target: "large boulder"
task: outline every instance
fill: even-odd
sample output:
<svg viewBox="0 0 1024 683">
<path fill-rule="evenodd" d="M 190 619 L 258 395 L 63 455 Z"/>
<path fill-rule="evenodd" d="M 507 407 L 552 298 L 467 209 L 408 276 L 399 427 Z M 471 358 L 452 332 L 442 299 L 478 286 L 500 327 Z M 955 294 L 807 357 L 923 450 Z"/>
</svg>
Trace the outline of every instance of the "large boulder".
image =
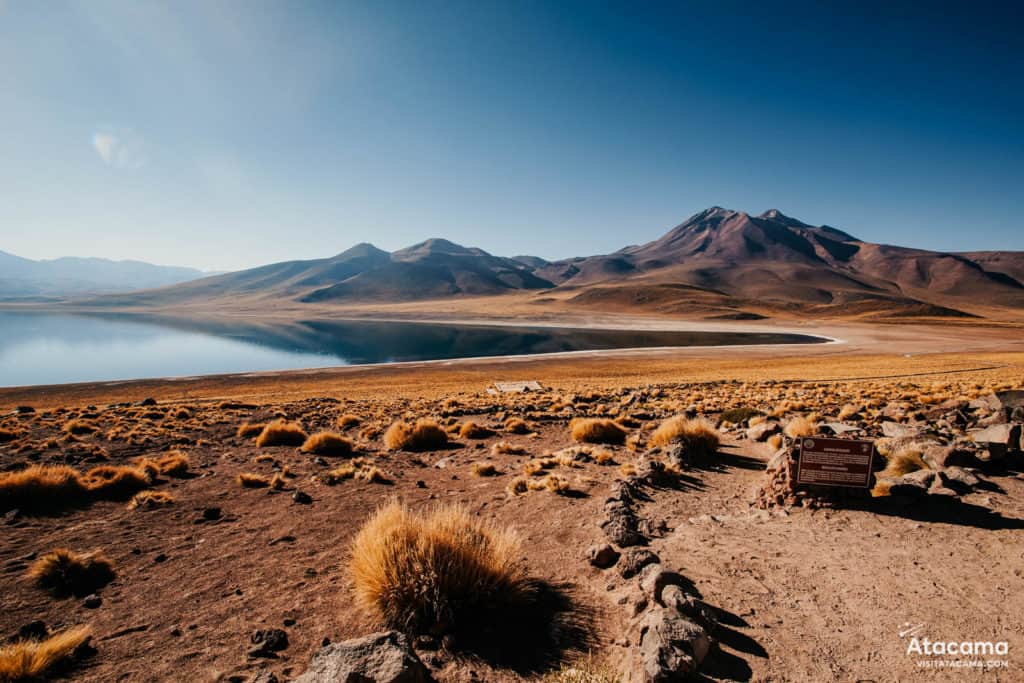
<svg viewBox="0 0 1024 683">
<path fill-rule="evenodd" d="M 406 636 L 397 631 L 385 631 L 360 638 L 331 644 L 323 647 L 314 654 L 306 672 L 293 680 L 293 683 L 429 683 L 432 679 L 428 671 L 412 648 Z"/>
<path fill-rule="evenodd" d="M 664 683 L 681 680 L 695 673 L 710 649 L 710 641 L 704 629 L 674 610 L 659 608 L 648 613 L 640 623 L 639 668 L 633 675 L 633 680 L 645 683 Z"/>
<path fill-rule="evenodd" d="M 1013 423 L 1004 423 L 990 426 L 971 435 L 975 442 L 986 445 L 991 458 L 1002 458 L 1009 450 L 1019 450 L 1021 446 L 1021 425 Z"/>
</svg>

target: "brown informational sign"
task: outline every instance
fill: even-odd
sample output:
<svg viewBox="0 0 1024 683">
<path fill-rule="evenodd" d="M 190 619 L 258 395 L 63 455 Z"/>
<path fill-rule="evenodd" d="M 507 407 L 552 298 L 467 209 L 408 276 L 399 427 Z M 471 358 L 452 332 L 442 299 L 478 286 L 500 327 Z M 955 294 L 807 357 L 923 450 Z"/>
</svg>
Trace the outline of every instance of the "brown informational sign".
<svg viewBox="0 0 1024 683">
<path fill-rule="evenodd" d="M 800 438 L 797 474 L 797 484 L 805 484 L 867 488 L 870 484 L 874 451 L 873 441 L 810 437 Z"/>
</svg>

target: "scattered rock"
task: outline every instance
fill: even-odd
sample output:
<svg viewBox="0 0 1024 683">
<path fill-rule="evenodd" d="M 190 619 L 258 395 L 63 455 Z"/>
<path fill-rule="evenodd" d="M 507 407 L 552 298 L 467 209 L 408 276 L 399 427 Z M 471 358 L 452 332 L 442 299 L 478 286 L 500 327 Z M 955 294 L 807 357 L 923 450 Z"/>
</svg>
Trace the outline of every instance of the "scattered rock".
<svg viewBox="0 0 1024 683">
<path fill-rule="evenodd" d="M 249 652 L 250 656 L 271 657 L 276 656 L 275 653 L 286 649 L 289 645 L 287 633 L 281 629 L 271 628 L 273 629 L 263 629 L 255 631 L 251 636 L 250 640 L 256 647 Z"/>
<path fill-rule="evenodd" d="M 332 644 L 322 648 L 314 654 L 307 672 L 294 679 L 292 683 L 331 683 L 338 682 L 361 683 L 429 683 L 431 678 L 426 668 L 410 645 L 406 636 L 396 631 L 388 631 L 373 634 L 365 637 Z"/>
<path fill-rule="evenodd" d="M 95 594 L 90 594 L 84 598 L 83 603 L 83 607 L 90 609 L 96 609 L 102 605 L 102 599 L 99 595 Z"/>
<path fill-rule="evenodd" d="M 17 636 L 19 639 L 42 640 L 49 636 L 49 631 L 45 622 L 39 620 L 35 620 L 20 627 Z"/>
<path fill-rule="evenodd" d="M 680 680 L 695 673 L 710 649 L 710 641 L 704 629 L 675 611 L 667 609 L 656 609 L 648 613 L 641 622 L 639 651 L 640 667 L 633 680 L 645 683 L 666 683 Z"/>
<path fill-rule="evenodd" d="M 658 563 L 660 559 L 655 553 L 645 548 L 629 548 L 624 550 L 619 562 L 619 573 L 624 578 L 630 578 L 637 575 L 647 565 Z"/>
<path fill-rule="evenodd" d="M 781 426 L 775 422 L 763 422 L 746 430 L 746 435 L 748 439 L 758 442 L 766 442 L 772 435 L 782 432 Z"/>
<path fill-rule="evenodd" d="M 881 424 L 882 431 L 885 437 L 894 438 L 915 438 L 921 435 L 921 429 L 917 427 L 890 421 L 886 421 Z"/>
<path fill-rule="evenodd" d="M 609 544 L 591 546 L 587 552 L 587 559 L 591 565 L 601 569 L 606 569 L 614 565 L 619 560 L 620 554 Z"/>
<path fill-rule="evenodd" d="M 292 496 L 293 501 L 297 504 L 302 504 L 307 505 L 312 503 L 313 501 L 312 497 L 308 494 L 300 490 L 296 490 Z"/>
<path fill-rule="evenodd" d="M 642 569 L 639 576 L 639 584 L 644 593 L 649 596 L 660 605 L 664 605 L 662 595 L 664 589 L 669 585 L 682 586 L 687 582 L 683 576 L 677 572 L 665 569 L 661 564 L 649 564 Z"/>
<path fill-rule="evenodd" d="M 210 521 L 212 521 L 220 519 L 222 515 L 222 510 L 218 507 L 208 507 L 203 509 L 202 514 L 203 519 Z"/>
</svg>

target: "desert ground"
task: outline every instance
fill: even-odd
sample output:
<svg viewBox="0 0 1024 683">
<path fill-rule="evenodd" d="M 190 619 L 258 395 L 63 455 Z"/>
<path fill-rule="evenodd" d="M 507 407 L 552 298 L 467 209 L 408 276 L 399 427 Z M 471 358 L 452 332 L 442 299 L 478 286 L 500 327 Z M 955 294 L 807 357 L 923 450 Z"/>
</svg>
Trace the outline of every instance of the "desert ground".
<svg viewBox="0 0 1024 683">
<path fill-rule="evenodd" d="M 1001 446 L 973 437 L 1020 421 L 1007 391 L 1024 389 L 1024 337 L 1018 324 L 806 322 L 781 323 L 720 324 L 730 329 L 783 328 L 836 339 L 817 346 L 669 349 L 415 363 L 309 371 L 0 389 L 0 511 L 3 515 L 0 637 L 45 636 L 88 625 L 92 638 L 58 663 L 49 675 L 87 681 L 286 681 L 304 673 L 318 649 L 385 630 L 381 616 L 360 599 L 352 568 L 354 538 L 377 508 L 399 500 L 416 513 L 458 503 L 472 519 L 517 536 L 516 563 L 536 584 L 536 604 L 509 614 L 489 614 L 475 631 L 416 633 L 410 642 L 431 677 L 439 681 L 569 681 L 676 680 L 646 673 L 653 633 L 676 605 L 699 629 L 709 652 L 694 658 L 698 680 L 1021 680 L 1024 598 L 1024 482 L 1018 432 Z M 836 431 L 878 442 L 877 497 L 778 488 L 795 438 Z M 920 667 L 899 632 L 918 624 L 933 640 L 1006 641 L 1005 667 L 946 669 Z M 39 580 L 38 561 L 57 548 L 103 555 L 113 576 L 61 592 Z M 73 496 L 25 498 L 13 480 L 36 467 L 68 466 L 87 483 Z M 387 434 L 395 423 L 435 422 L 446 438 L 398 443 Z M 495 381 L 537 380 L 541 391 L 488 393 Z M 326 430 L 347 445 L 319 452 L 303 438 Z M 591 316 L 592 324 L 661 325 L 664 319 Z M 717 433 L 718 447 L 695 447 L 690 428 Z M 616 514 L 626 514 L 637 538 L 615 534 Z M 689 426 L 663 439 L 658 428 L 674 419 Z M 665 644 L 662 659 L 694 644 Z M 405 310 L 397 317 L 452 318 Z"/>
</svg>

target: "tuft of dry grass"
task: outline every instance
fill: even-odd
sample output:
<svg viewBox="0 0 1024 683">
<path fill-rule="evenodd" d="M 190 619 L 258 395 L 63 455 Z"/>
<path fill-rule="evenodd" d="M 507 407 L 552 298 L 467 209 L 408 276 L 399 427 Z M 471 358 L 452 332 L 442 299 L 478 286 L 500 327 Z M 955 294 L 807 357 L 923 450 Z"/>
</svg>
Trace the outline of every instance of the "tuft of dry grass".
<svg viewBox="0 0 1024 683">
<path fill-rule="evenodd" d="M 236 479 L 243 488 L 265 488 L 270 486 L 272 481 L 272 477 L 256 473 L 243 472 L 238 475 Z"/>
<path fill-rule="evenodd" d="M 94 432 L 98 431 L 98 427 L 88 421 L 79 419 L 74 419 L 66 423 L 63 427 L 63 431 L 69 435 L 80 436 L 94 433 Z"/>
<path fill-rule="evenodd" d="M 529 480 L 523 476 L 516 476 L 505 489 L 512 495 L 520 495 L 526 493 L 529 489 Z"/>
<path fill-rule="evenodd" d="M 524 447 L 519 445 L 515 445 L 507 441 L 501 441 L 494 444 L 491 449 L 492 455 L 522 455 L 527 453 L 527 449 Z"/>
<path fill-rule="evenodd" d="M 483 477 L 495 476 L 500 473 L 494 464 L 490 462 L 475 462 L 471 467 L 471 472 L 474 476 Z"/>
<path fill-rule="evenodd" d="M 351 455 L 354 449 L 354 443 L 349 439 L 333 432 L 322 431 L 310 436 L 302 445 L 301 451 L 306 453 L 325 456 L 344 457 Z"/>
<path fill-rule="evenodd" d="M 82 480 L 92 497 L 97 498 L 120 500 L 128 499 L 136 493 L 151 486 L 151 479 L 148 473 L 143 469 L 136 467 L 108 465 L 100 465 L 89 470 L 82 476 Z"/>
<path fill-rule="evenodd" d="M 528 461 L 524 464 L 523 469 L 524 473 L 529 476 L 540 474 L 546 470 L 556 467 L 560 464 L 558 459 L 552 456 L 546 456 L 541 458 L 536 458 Z"/>
<path fill-rule="evenodd" d="M 621 683 L 622 676 L 609 667 L 597 664 L 589 657 L 587 661 L 564 665 L 558 670 L 547 673 L 543 678 L 539 679 L 539 683 Z"/>
<path fill-rule="evenodd" d="M 700 457 L 709 457 L 715 453 L 720 443 L 720 435 L 713 423 L 703 418 L 690 419 L 680 415 L 664 420 L 652 434 L 650 441 L 655 446 L 666 446 L 673 442 L 681 443 L 687 452 Z"/>
<path fill-rule="evenodd" d="M 78 626 L 50 636 L 42 640 L 19 640 L 0 647 L 0 682 L 5 683 L 44 680 L 59 665 L 66 663 L 83 644 L 87 643 L 91 636 L 91 629 L 87 626 Z"/>
<path fill-rule="evenodd" d="M 236 432 L 236 436 L 240 438 L 248 438 L 258 436 L 263 431 L 266 426 L 266 423 L 251 423 L 246 421 L 239 426 Z"/>
<path fill-rule="evenodd" d="M 383 438 L 385 446 L 391 450 L 426 451 L 435 450 L 447 444 L 448 436 L 444 429 L 434 420 L 420 419 L 413 425 L 403 421 L 394 422 L 386 431 Z"/>
<path fill-rule="evenodd" d="M 472 421 L 467 421 L 460 426 L 459 431 L 460 438 L 479 439 L 484 439 L 494 434 L 493 431 Z"/>
<path fill-rule="evenodd" d="M 795 439 L 816 435 L 818 426 L 814 421 L 802 416 L 797 416 L 790 420 L 785 426 L 783 430 L 786 436 Z"/>
<path fill-rule="evenodd" d="M 388 627 L 414 633 L 446 634 L 474 627 L 500 617 L 502 607 L 522 601 L 527 592 L 525 578 L 518 560 L 520 547 L 517 537 L 506 529 L 499 529 L 472 517 L 460 506 L 437 507 L 425 513 L 416 513 L 400 503 L 392 502 L 378 510 L 363 526 L 352 543 L 350 570 L 358 603 Z"/>
<path fill-rule="evenodd" d="M 114 564 L 100 552 L 80 553 L 64 548 L 57 548 L 37 558 L 28 569 L 27 575 L 41 587 L 59 596 L 71 595 L 80 596 L 88 595 L 111 581 L 115 577 Z"/>
<path fill-rule="evenodd" d="M 79 503 L 89 498 L 89 492 L 78 471 L 68 466 L 47 466 L 33 465 L 23 470 L 0 474 L 0 510 L 19 509 L 52 509 Z"/>
<path fill-rule="evenodd" d="M 574 418 L 570 423 L 571 436 L 575 441 L 585 443 L 623 444 L 628 434 L 627 430 L 615 421 L 605 418 Z"/>
<path fill-rule="evenodd" d="M 302 446 L 308 437 L 306 433 L 299 424 L 286 422 L 282 419 L 278 419 L 267 424 L 260 433 L 256 440 L 256 445 L 260 447 L 283 446 Z"/>
<path fill-rule="evenodd" d="M 778 451 L 782 447 L 784 438 L 782 434 L 777 433 L 768 437 L 767 443 L 773 451 Z"/>
<path fill-rule="evenodd" d="M 337 418 L 336 423 L 337 427 L 342 430 L 346 430 L 360 424 L 361 422 L 361 418 L 351 413 L 348 413 L 341 415 Z"/>
<path fill-rule="evenodd" d="M 355 479 L 372 483 L 390 483 L 390 479 L 367 458 L 356 458 L 341 466 L 320 476 L 320 478 L 325 484 L 334 485 L 346 479 Z"/>
<path fill-rule="evenodd" d="M 128 509 L 154 509 L 172 504 L 176 501 L 173 496 L 167 492 L 147 490 L 136 493 L 128 503 Z"/>
<path fill-rule="evenodd" d="M 161 474 L 172 476 L 182 476 L 189 472 L 191 464 L 188 456 L 180 451 L 174 450 L 157 459 L 155 463 L 158 470 Z"/>
<path fill-rule="evenodd" d="M 532 430 L 529 424 L 522 418 L 513 417 L 506 420 L 504 424 L 504 428 L 506 432 L 516 434 L 529 434 Z"/>
</svg>

